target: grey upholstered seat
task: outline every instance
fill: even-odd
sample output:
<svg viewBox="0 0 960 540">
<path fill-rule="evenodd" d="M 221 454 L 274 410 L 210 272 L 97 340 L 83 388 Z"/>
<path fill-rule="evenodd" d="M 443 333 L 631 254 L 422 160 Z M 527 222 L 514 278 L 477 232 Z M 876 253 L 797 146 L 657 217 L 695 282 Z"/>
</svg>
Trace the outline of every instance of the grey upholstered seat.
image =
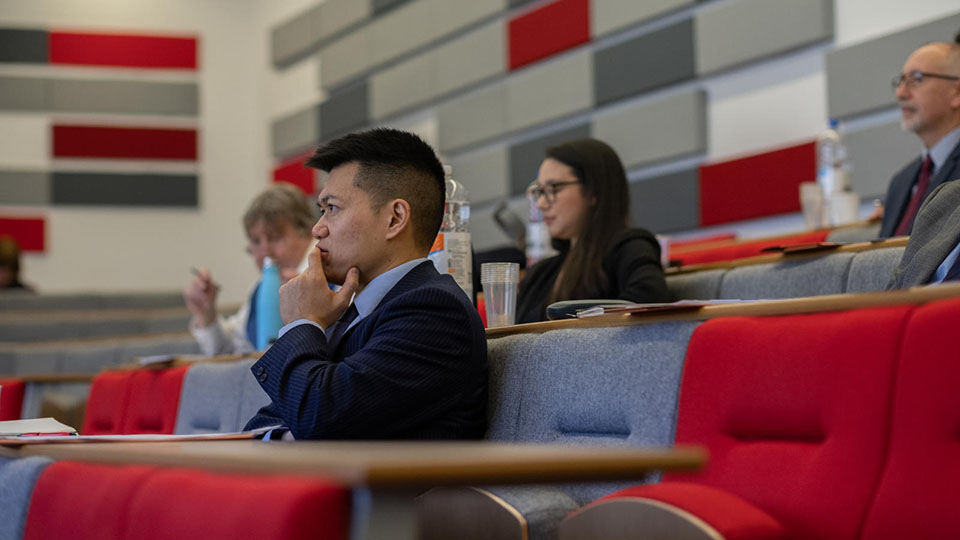
<svg viewBox="0 0 960 540">
<path fill-rule="evenodd" d="M 26 519 L 33 490 L 39 476 L 53 460 L 43 457 L 28 457 L 17 459 L 0 458 L 0 506 L 2 517 L 0 521 L 0 540 L 22 540 Z"/>
<path fill-rule="evenodd" d="M 855 255 L 851 265 L 847 282 L 846 292 L 853 293 L 859 293 L 885 290 L 893 272 L 899 263 L 906 247 L 889 247 L 891 248 L 878 249 L 860 252 Z"/>
<path fill-rule="evenodd" d="M 713 269 L 673 275 L 667 275 L 666 280 L 668 288 L 676 300 L 691 299 L 707 300 L 719 298 L 722 280 L 728 269 Z"/>
<path fill-rule="evenodd" d="M 205 362 L 191 365 L 184 376 L 174 433 L 185 434 L 227 432 L 239 431 L 241 427 L 239 419 L 243 379 L 249 367 L 249 362 Z"/>
<path fill-rule="evenodd" d="M 791 298 L 843 293 L 846 289 L 848 272 L 854 253 L 833 253 L 828 255 L 773 263 L 744 266 L 730 269 L 724 277 L 721 285 L 719 298 L 728 299 L 758 299 Z"/>
</svg>

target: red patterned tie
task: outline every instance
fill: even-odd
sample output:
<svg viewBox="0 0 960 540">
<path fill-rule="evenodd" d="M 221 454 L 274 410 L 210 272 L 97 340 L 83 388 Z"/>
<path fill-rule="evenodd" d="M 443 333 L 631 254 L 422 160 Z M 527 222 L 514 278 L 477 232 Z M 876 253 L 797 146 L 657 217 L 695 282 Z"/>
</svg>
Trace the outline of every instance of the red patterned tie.
<svg viewBox="0 0 960 540">
<path fill-rule="evenodd" d="M 910 234 L 915 216 L 918 209 L 925 197 L 926 191 L 929 186 L 930 178 L 933 167 L 932 159 L 928 155 L 922 165 L 918 178 L 916 190 L 908 205 L 900 222 L 895 231 L 895 236 L 902 236 Z"/>
</svg>

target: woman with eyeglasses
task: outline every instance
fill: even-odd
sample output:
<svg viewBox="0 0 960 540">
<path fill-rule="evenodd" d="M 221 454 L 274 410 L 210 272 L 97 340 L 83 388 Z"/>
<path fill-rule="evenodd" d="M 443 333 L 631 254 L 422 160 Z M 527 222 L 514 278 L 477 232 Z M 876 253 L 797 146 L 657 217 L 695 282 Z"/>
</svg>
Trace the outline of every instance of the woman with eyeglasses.
<svg viewBox="0 0 960 540">
<path fill-rule="evenodd" d="M 557 301 L 583 299 L 620 299 L 636 302 L 671 302 L 672 297 L 667 288 L 660 260 L 660 246 L 654 235 L 644 229 L 630 228 L 629 196 L 626 175 L 620 159 L 609 145 L 594 139 L 581 139 L 548 149 L 537 178 L 529 187 L 527 193 L 541 211 L 558 255 L 544 260 L 529 268 L 519 286 L 516 323 L 524 323 L 546 320 L 546 306 Z"/>
</svg>

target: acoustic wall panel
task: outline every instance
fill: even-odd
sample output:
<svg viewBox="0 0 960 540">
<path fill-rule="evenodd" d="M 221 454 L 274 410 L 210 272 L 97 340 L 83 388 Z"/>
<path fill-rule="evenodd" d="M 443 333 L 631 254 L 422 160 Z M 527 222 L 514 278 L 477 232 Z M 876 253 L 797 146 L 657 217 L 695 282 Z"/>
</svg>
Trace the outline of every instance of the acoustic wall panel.
<svg viewBox="0 0 960 540">
<path fill-rule="evenodd" d="M 319 4 L 304 11 L 275 27 L 271 31 L 271 51 L 273 64 L 277 67 L 284 67 L 291 64 L 318 45 L 321 38 L 319 30 L 320 11 L 323 4 Z"/>
<path fill-rule="evenodd" d="M 196 116 L 198 112 L 198 89 L 195 83 L 172 83 L 108 80 L 90 80 L 50 79 L 50 109 L 59 112 L 117 113 Z"/>
<path fill-rule="evenodd" d="M 593 120 L 593 136 L 610 144 L 616 151 L 627 168 L 671 158 L 706 152 L 706 96 L 702 90 L 674 95 L 648 102 L 614 109 L 597 116 Z"/>
<path fill-rule="evenodd" d="M 852 190 L 865 198 L 876 197 L 883 197 L 894 174 L 911 161 L 921 155 L 922 143 L 912 133 L 902 130 L 897 120 L 855 132 L 846 132 L 843 136 L 852 168 L 851 175 Z"/>
<path fill-rule="evenodd" d="M 821 41 L 829 40 L 833 35 L 833 0 L 736 0 L 702 8 L 695 15 L 697 73 L 709 73 L 761 58 L 781 53 Z"/>
<path fill-rule="evenodd" d="M 511 71 L 590 41 L 589 8 L 589 0 L 556 0 L 541 7 L 510 20 L 508 24 L 509 46 L 509 66 Z"/>
<path fill-rule="evenodd" d="M 495 200 L 506 197 L 510 191 L 508 181 L 509 172 L 508 161 L 508 152 L 505 144 L 497 144 L 477 151 L 459 155 L 449 161 L 453 168 L 454 178 L 465 185 L 470 195 L 471 203 L 475 204 Z"/>
<path fill-rule="evenodd" d="M 597 104 L 604 104 L 660 87 L 691 79 L 695 76 L 693 24 L 691 18 L 678 23 L 596 51 L 594 56 L 593 79 Z"/>
<path fill-rule="evenodd" d="M 320 5 L 318 33 L 320 39 L 326 39 L 338 32 L 357 24 L 371 16 L 372 12 L 372 7 L 369 0 L 327 0 Z"/>
<path fill-rule="evenodd" d="M 198 65 L 197 38 L 189 37 L 118 34 L 102 34 L 59 32 L 49 32 L 49 62 L 57 64 L 70 64 L 161 69 L 177 69 L 196 70 Z"/>
<path fill-rule="evenodd" d="M 630 183 L 631 216 L 634 224 L 656 233 L 693 229 L 699 226 L 699 178 L 697 169 L 690 169 Z"/>
<path fill-rule="evenodd" d="M 594 104 L 592 77 L 592 55 L 587 51 L 581 51 L 531 68 L 510 78 L 506 82 L 507 115 L 508 125 L 511 130 L 521 129 L 588 109 Z"/>
<path fill-rule="evenodd" d="M 0 170 L 0 203 L 7 205 L 45 205 L 50 203 L 50 184 L 49 175 L 45 172 Z"/>
<path fill-rule="evenodd" d="M 316 181 L 319 175 L 318 170 L 304 166 L 304 162 L 314 153 L 310 150 L 287 159 L 274 168 L 273 173 L 273 181 L 290 183 L 298 187 L 308 195 L 313 195 L 317 192 L 316 187 Z"/>
<path fill-rule="evenodd" d="M 439 147 L 445 152 L 499 135 L 507 131 L 506 100 L 506 88 L 504 83 L 497 83 L 442 104 L 438 109 L 437 116 Z"/>
<path fill-rule="evenodd" d="M 197 161 L 197 130 L 190 129 L 71 125 L 53 125 L 52 130 L 52 155 L 57 158 L 105 158 L 163 160 L 182 160 Z"/>
<path fill-rule="evenodd" d="M 480 27 L 437 48 L 435 58 L 437 76 L 432 94 L 438 96 L 463 88 L 500 74 L 506 71 L 506 40 L 504 26 L 500 20 Z"/>
<path fill-rule="evenodd" d="M 926 43 L 939 40 L 950 41 L 960 26 L 960 13 L 846 48 L 828 52 L 826 56 L 828 110 L 830 118 L 844 118 L 895 105 L 896 99 L 890 84 L 891 79 L 900 72 L 904 63 L 913 50 Z"/>
<path fill-rule="evenodd" d="M 196 207 L 198 203 L 198 180 L 196 175 L 134 174 L 75 172 L 53 172 L 52 177 L 52 203 L 58 205 L 85 205 L 171 207 Z"/>
<path fill-rule="evenodd" d="M 816 144 L 811 142 L 720 163 L 700 166 L 700 222 L 702 226 L 799 211 L 799 183 L 806 181 L 814 181 L 816 177 Z"/>
<path fill-rule="evenodd" d="M 411 0 L 371 0 L 373 15 L 379 15 L 404 4 Z"/>
<path fill-rule="evenodd" d="M 437 52 L 432 50 L 409 59 L 372 75 L 369 80 L 370 92 L 370 117 L 377 120 L 432 98 L 436 91 L 436 82 L 437 76 L 435 56 Z"/>
<path fill-rule="evenodd" d="M 369 119 L 368 110 L 368 83 L 364 81 L 340 92 L 320 104 L 320 116 L 322 120 L 320 124 L 320 135 L 322 139 L 327 139 L 358 128 L 364 127 Z"/>
<path fill-rule="evenodd" d="M 50 80 L 35 78 L 7 77 L 0 77 L 0 110 L 25 111 L 41 111 L 49 108 Z"/>
<path fill-rule="evenodd" d="M 319 140 L 320 106 L 315 105 L 281 118 L 272 124 L 272 149 L 274 157 L 284 157 L 300 151 L 314 144 Z"/>
<path fill-rule="evenodd" d="M 370 56 L 372 65 L 377 65 L 410 51 L 417 47 L 432 41 L 446 29 L 436 27 L 433 23 L 433 17 L 431 11 L 434 6 L 433 0 L 414 0 L 376 19 L 369 25 L 370 33 Z"/>
<path fill-rule="evenodd" d="M 0 216 L 0 235 L 8 235 L 14 238 L 22 251 L 37 251 L 41 252 L 45 250 L 45 219 L 40 217 L 30 217 L 16 216 L 4 217 Z"/>
<path fill-rule="evenodd" d="M 42 30 L 14 28 L 0 28 L 0 63 L 46 63 L 48 59 L 48 35 L 46 31 Z"/>
<path fill-rule="evenodd" d="M 322 48 L 319 54 L 319 68 L 320 85 L 325 89 L 334 88 L 352 79 L 369 70 L 372 65 L 370 49 L 370 24 L 347 34 L 342 38 L 334 41 Z"/>
<path fill-rule="evenodd" d="M 509 153 L 510 165 L 510 195 L 522 195 L 530 183 L 537 178 L 539 168 L 546 155 L 546 150 L 551 147 L 562 143 L 591 136 L 590 125 L 585 123 L 576 126 L 552 133 L 548 135 L 520 143 L 510 147 Z"/>
<path fill-rule="evenodd" d="M 590 8 L 591 36 L 599 37 L 611 32 L 631 26 L 680 8 L 694 4 L 694 0 L 645 0 L 641 2 L 634 0 L 592 0 Z"/>
</svg>

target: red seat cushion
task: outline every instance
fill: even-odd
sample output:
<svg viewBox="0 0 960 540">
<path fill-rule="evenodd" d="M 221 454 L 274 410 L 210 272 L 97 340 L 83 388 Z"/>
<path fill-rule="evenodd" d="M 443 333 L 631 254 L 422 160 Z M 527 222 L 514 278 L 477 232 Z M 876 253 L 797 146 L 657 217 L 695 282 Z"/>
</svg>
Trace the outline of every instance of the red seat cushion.
<svg viewBox="0 0 960 540">
<path fill-rule="evenodd" d="M 671 258 L 680 259 L 684 265 L 696 264 L 732 260 L 762 255 L 764 249 L 771 247 L 818 243 L 824 241 L 829 231 L 825 230 L 819 230 L 783 238 L 746 241 L 728 245 L 692 251 L 686 251 Z"/>
<path fill-rule="evenodd" d="M 680 396 L 676 440 L 678 444 L 705 444 L 711 454 L 708 466 L 697 474 L 666 474 L 665 480 L 691 481 L 729 491 L 770 514 L 795 538 L 848 539 L 856 537 L 880 477 L 889 431 L 889 418 L 896 361 L 905 322 L 913 305 L 842 312 L 776 317 L 715 319 L 698 326 L 689 343 Z"/>
<path fill-rule="evenodd" d="M 261 540 L 341 540 L 348 536 L 350 504 L 348 490 L 316 477 L 269 476 L 214 474 L 196 470 L 173 469 L 157 471 L 130 502 L 131 510 L 126 539 L 131 540 L 206 540 L 247 538 Z"/>
<path fill-rule="evenodd" d="M 84 416 L 81 434 L 88 435 L 118 434 L 123 433 L 123 423 L 124 415 L 128 407 L 130 387 L 129 383 L 134 371 L 109 371 L 98 374 L 92 381 Z"/>
<path fill-rule="evenodd" d="M 864 529 L 864 540 L 880 540 L 908 538 L 960 538 L 960 514 L 957 510 L 957 503 L 960 499 L 960 353 L 954 333 L 960 320 L 960 300 L 953 299 L 934 303 L 918 308 L 908 322 L 903 343 L 893 413 L 889 454 L 885 471 Z"/>
<path fill-rule="evenodd" d="M 182 385 L 187 366 L 161 370 L 143 369 L 133 371 L 129 383 L 130 388 L 128 406 L 122 425 L 122 433 L 133 434 L 170 434 L 174 432 Z"/>
<path fill-rule="evenodd" d="M 7 420 L 15 420 L 21 418 L 23 400 L 25 389 L 25 385 L 22 380 L 14 378 L 4 378 L 0 380 L 0 421 Z"/>
<path fill-rule="evenodd" d="M 113 538 L 124 538 L 130 500 L 142 486 L 147 477 L 154 469 L 150 467 L 117 467 L 62 461 L 48 466 L 40 476 L 32 494 L 25 527 L 24 540 L 47 540 L 51 539 L 94 540 Z"/>
</svg>

